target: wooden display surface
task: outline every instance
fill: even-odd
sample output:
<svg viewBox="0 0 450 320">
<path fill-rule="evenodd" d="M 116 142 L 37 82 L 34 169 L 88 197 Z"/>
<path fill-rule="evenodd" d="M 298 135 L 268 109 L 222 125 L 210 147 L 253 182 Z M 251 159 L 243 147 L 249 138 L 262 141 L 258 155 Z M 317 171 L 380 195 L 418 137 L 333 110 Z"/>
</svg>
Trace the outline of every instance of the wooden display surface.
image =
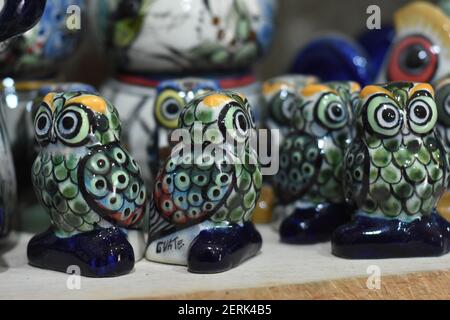
<svg viewBox="0 0 450 320">
<path fill-rule="evenodd" d="M 26 249 L 29 234 L 13 234 L 12 244 L 2 248 L 2 254 L 0 260 L 0 299 L 150 299 L 154 298 L 173 299 L 361 299 L 450 299 L 450 254 L 441 257 L 429 258 L 372 260 L 347 260 L 334 257 L 330 252 L 330 243 L 307 246 L 294 246 L 279 243 L 277 234 L 268 226 L 264 225 L 258 227 L 263 236 L 264 241 L 262 253 L 238 267 L 225 273 L 209 275 L 191 274 L 184 267 L 154 263 L 144 260 L 137 263 L 135 269 L 131 274 L 116 278 L 95 279 L 81 277 L 81 289 L 67 289 L 67 274 L 33 268 L 27 264 Z M 367 268 L 375 264 L 381 272 L 381 282 L 380 289 L 371 290 L 367 288 Z"/>
</svg>

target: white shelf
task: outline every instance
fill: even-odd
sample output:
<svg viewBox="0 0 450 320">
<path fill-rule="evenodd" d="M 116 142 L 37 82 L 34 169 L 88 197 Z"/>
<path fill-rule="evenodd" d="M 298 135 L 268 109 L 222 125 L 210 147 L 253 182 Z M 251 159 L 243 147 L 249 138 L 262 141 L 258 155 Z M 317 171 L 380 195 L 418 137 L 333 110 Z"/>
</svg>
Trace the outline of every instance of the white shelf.
<svg viewBox="0 0 450 320">
<path fill-rule="evenodd" d="M 258 226 L 264 240 L 262 252 L 256 257 L 246 262 L 239 267 L 225 273 L 208 275 L 193 274 L 186 271 L 186 267 L 158 264 L 143 260 L 136 264 L 134 272 L 121 277 L 96 279 L 92 278 L 81 278 L 81 290 L 69 290 L 66 285 L 68 275 L 61 273 L 34 268 L 27 264 L 26 246 L 31 234 L 14 234 L 12 238 L 14 244 L 8 247 L 3 247 L 0 262 L 0 299 L 113 299 L 179 297 L 202 297 L 201 292 L 216 290 L 214 297 L 225 297 L 226 292 L 230 290 L 293 285 L 346 278 L 367 277 L 366 270 L 369 265 L 379 265 L 382 276 L 403 274 L 420 271 L 432 271 L 450 269 L 450 255 L 433 258 L 397 259 L 381 260 L 345 260 L 332 256 L 330 252 L 330 243 L 306 246 L 287 245 L 279 243 L 277 234 L 267 226 Z"/>
</svg>

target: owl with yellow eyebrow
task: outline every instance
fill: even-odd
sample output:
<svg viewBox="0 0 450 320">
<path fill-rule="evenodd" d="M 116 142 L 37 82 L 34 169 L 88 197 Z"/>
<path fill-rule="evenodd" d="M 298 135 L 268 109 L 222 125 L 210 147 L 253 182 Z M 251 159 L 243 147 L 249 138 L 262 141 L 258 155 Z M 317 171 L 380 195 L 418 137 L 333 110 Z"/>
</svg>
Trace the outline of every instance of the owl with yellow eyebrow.
<svg viewBox="0 0 450 320">
<path fill-rule="evenodd" d="M 34 127 L 36 140 L 40 147 L 40 151 L 32 167 L 32 182 L 37 196 L 40 202 L 50 215 L 52 222 L 51 229 L 34 237 L 29 243 L 28 252 L 30 264 L 45 268 L 66 272 L 66 263 L 79 265 L 84 276 L 110 276 L 123 274 L 131 270 L 138 255 L 127 240 L 127 235 L 139 228 L 146 209 L 146 190 L 140 175 L 140 170 L 136 162 L 120 143 L 121 126 L 118 114 L 114 106 L 100 96 L 81 92 L 67 92 L 63 93 L 49 93 L 43 100 L 36 113 Z M 67 257 L 58 259 L 59 255 Z"/>
<path fill-rule="evenodd" d="M 360 93 L 361 102 L 358 107 L 356 117 L 357 135 L 348 149 L 343 160 L 344 166 L 344 183 L 345 195 L 348 203 L 356 208 L 353 221 L 338 228 L 333 235 L 333 253 L 339 256 L 350 258 L 384 258 L 443 254 L 447 250 L 442 240 L 445 236 L 441 227 L 441 219 L 434 214 L 436 204 L 447 184 L 449 170 L 443 144 L 435 128 L 438 115 L 433 89 L 428 83 L 398 82 L 366 86 Z"/>
<path fill-rule="evenodd" d="M 347 211 L 342 190 L 342 164 L 345 150 L 352 137 L 352 116 L 353 104 L 357 104 L 353 96 L 359 92 L 359 85 L 351 82 L 313 83 L 303 87 L 299 92 L 291 117 L 290 131 L 284 138 L 280 147 L 279 159 L 280 167 L 273 181 L 280 207 L 294 206 L 294 211 L 286 214 L 279 230 L 282 242 L 301 244 L 324 241 L 330 238 L 332 232 L 337 226 L 346 222 L 348 217 Z"/>
<path fill-rule="evenodd" d="M 186 265 L 191 272 L 208 273 L 225 271 L 235 266 L 244 260 L 253 256 L 259 251 L 261 244 L 261 237 L 250 221 L 261 189 L 262 181 L 260 166 L 256 151 L 251 141 L 255 128 L 249 104 L 246 98 L 236 93 L 223 91 L 212 91 L 195 98 L 186 105 L 180 115 L 178 131 L 184 133 L 183 139 L 174 146 L 157 175 L 151 204 L 152 208 L 149 219 L 149 244 L 146 254 L 147 260 Z M 162 249 L 161 244 L 169 243 L 177 238 L 175 247 Z"/>
</svg>

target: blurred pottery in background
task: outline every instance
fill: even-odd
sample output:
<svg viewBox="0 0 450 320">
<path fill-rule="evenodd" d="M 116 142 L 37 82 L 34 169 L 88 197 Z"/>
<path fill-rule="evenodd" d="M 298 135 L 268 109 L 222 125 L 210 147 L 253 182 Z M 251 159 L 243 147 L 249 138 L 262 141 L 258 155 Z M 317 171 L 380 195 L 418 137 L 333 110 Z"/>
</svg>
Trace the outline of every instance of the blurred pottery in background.
<svg viewBox="0 0 450 320">
<path fill-rule="evenodd" d="M 449 174 L 448 159 L 440 136 L 435 129 L 438 113 L 431 85 L 423 83 L 400 82 L 366 86 L 361 92 L 361 102 L 357 111 L 357 136 L 349 147 L 344 160 L 345 193 L 348 204 L 356 207 L 352 221 L 338 228 L 334 233 L 332 239 L 332 253 L 341 257 L 362 259 L 425 256 L 438 256 L 448 252 L 449 223 L 436 213 L 435 206 L 448 184 Z"/>
<path fill-rule="evenodd" d="M 51 217 L 52 225 L 48 230 L 33 237 L 29 242 L 27 252 L 29 263 L 34 266 L 66 273 L 68 267 L 74 265 L 80 268 L 81 276 L 104 277 L 116 276 L 128 273 L 133 269 L 135 260 L 141 259 L 145 248 L 144 235 L 141 230 L 143 218 L 146 212 L 147 194 L 137 163 L 122 146 L 120 142 L 121 126 L 118 113 L 112 104 L 100 96 L 82 92 L 72 92 L 56 93 L 51 92 L 45 96 L 36 113 L 34 124 L 36 140 L 40 147 L 39 153 L 32 167 L 32 182 L 38 199 Z"/>
<path fill-rule="evenodd" d="M 449 71 L 450 67 L 450 19 L 446 12 L 431 3 L 418 1 L 407 5 L 397 11 L 394 17 L 395 34 L 395 38 L 378 79 L 380 82 L 387 81 L 404 81 L 427 82 L 432 83 L 446 75 Z"/>
<path fill-rule="evenodd" d="M 353 137 L 352 122 L 353 103 L 352 98 L 360 89 L 359 85 L 353 82 L 333 82 L 327 83 L 309 84 L 300 89 L 297 94 L 292 112 L 291 128 L 282 141 L 280 148 L 280 168 L 278 172 L 273 178 L 272 183 L 277 196 L 277 210 L 285 211 L 282 215 L 283 220 L 279 229 L 281 241 L 288 243 L 303 244 L 314 243 L 329 240 L 334 229 L 348 221 L 352 209 L 345 204 L 344 194 L 342 190 L 344 153 Z"/>
<path fill-rule="evenodd" d="M 251 219 L 262 184 L 262 177 L 257 153 L 250 141 L 255 129 L 248 100 L 240 94 L 222 91 L 210 92 L 196 98 L 187 104 L 180 116 L 179 128 L 187 130 L 189 137 L 174 145 L 156 179 L 149 220 L 149 237 L 146 255 L 147 259 L 158 262 L 182 265 L 187 265 L 190 272 L 201 273 L 214 273 L 226 271 L 238 265 L 257 254 L 261 248 L 262 240 Z M 201 133 L 198 140 L 199 129 Z"/>
<path fill-rule="evenodd" d="M 119 0 L 103 0 L 96 3 L 95 20 L 102 40 L 109 52 L 113 52 L 117 74 L 114 79 L 107 81 L 101 90 L 102 94 L 110 99 L 117 107 L 122 116 L 124 127 L 124 141 L 143 168 L 147 165 L 148 155 L 140 143 L 140 139 L 146 130 L 137 116 L 147 118 L 152 114 L 158 87 L 162 81 L 185 77 L 200 77 L 215 82 L 215 87 L 225 90 L 232 90 L 244 94 L 253 106 L 257 118 L 260 102 L 260 85 L 253 74 L 251 67 L 266 51 L 272 39 L 275 4 L 273 0 L 226 0 L 222 1 L 182 0 L 169 1 L 159 0 L 150 1 L 144 0 L 129 1 Z M 150 172 L 144 172 L 145 180 L 150 180 Z"/>
<path fill-rule="evenodd" d="M 14 212 L 16 208 L 16 178 L 8 134 L 6 129 L 5 112 L 5 107 L 3 101 L 0 101 L 0 175 L 0 237 L 4 237 L 9 233 Z M 14 0 L 0 0 L 0 44 L 3 50 L 5 45 L 5 41 L 14 36 L 26 31 L 38 22 L 43 12 L 45 4 L 45 0 L 24 0 L 20 1 Z M 7 67 L 4 63 L 0 69 L 0 74 Z"/>
</svg>

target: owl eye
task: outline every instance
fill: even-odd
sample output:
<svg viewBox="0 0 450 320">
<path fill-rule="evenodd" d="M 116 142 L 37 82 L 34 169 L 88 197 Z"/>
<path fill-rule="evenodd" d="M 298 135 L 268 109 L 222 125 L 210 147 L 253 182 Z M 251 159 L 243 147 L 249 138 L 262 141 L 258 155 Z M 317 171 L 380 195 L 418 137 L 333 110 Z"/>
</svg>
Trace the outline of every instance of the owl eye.
<svg viewBox="0 0 450 320">
<path fill-rule="evenodd" d="M 44 140 L 47 138 L 50 131 L 52 125 L 52 121 L 51 116 L 45 111 L 37 115 L 35 122 L 35 133 L 38 140 Z"/>
<path fill-rule="evenodd" d="M 383 95 L 378 95 L 380 96 L 376 96 L 369 101 L 367 109 L 366 118 L 369 126 L 372 131 L 380 135 L 385 136 L 392 136 L 396 135 L 399 131 L 401 127 L 402 121 L 402 116 L 392 100 Z"/>
<path fill-rule="evenodd" d="M 167 128 L 173 129 L 177 127 L 180 114 L 184 106 L 184 100 L 180 96 L 177 91 L 173 90 L 166 90 L 159 95 L 156 101 L 155 116 L 158 122 L 163 126 Z"/>
<path fill-rule="evenodd" d="M 232 102 L 222 109 L 218 119 L 219 128 L 223 136 L 229 136 L 234 140 L 238 142 L 242 142 L 249 137 L 250 132 L 252 128 L 251 124 L 251 120 L 249 120 L 249 116 L 240 105 L 236 102 Z"/>
<path fill-rule="evenodd" d="M 316 110 L 316 115 L 318 119 L 326 128 L 336 130 L 334 129 L 339 129 L 345 126 L 347 122 L 348 116 L 348 112 L 346 107 L 339 97 L 334 94 L 326 94 L 319 99 L 318 107 Z"/>
<path fill-rule="evenodd" d="M 241 111 L 239 111 L 235 113 L 234 118 L 234 126 L 240 136 L 245 136 L 247 135 L 250 128 L 246 115 Z"/>
<path fill-rule="evenodd" d="M 74 107 L 69 107 L 57 118 L 56 123 L 57 135 L 63 143 L 73 146 L 82 145 L 88 137 L 90 130 L 90 122 L 87 113 L 81 109 Z"/>
<path fill-rule="evenodd" d="M 404 80 L 420 82 L 428 82 L 432 80 L 436 72 L 438 65 L 438 51 L 431 41 L 425 37 L 418 35 L 411 35 L 401 40 L 395 44 L 389 59 L 387 75 L 390 81 L 399 81 Z"/>
<path fill-rule="evenodd" d="M 296 100 L 293 94 L 284 91 L 279 94 L 281 95 L 276 95 L 270 103 L 270 111 L 274 120 L 283 125 L 286 120 L 291 118 L 295 109 L 296 104 Z"/>
<path fill-rule="evenodd" d="M 411 130 L 418 134 L 423 134 L 427 133 L 433 129 L 437 119 L 436 105 L 432 99 L 428 97 L 422 96 L 423 97 L 417 98 L 410 102 L 408 111 L 409 125 Z"/>
</svg>

